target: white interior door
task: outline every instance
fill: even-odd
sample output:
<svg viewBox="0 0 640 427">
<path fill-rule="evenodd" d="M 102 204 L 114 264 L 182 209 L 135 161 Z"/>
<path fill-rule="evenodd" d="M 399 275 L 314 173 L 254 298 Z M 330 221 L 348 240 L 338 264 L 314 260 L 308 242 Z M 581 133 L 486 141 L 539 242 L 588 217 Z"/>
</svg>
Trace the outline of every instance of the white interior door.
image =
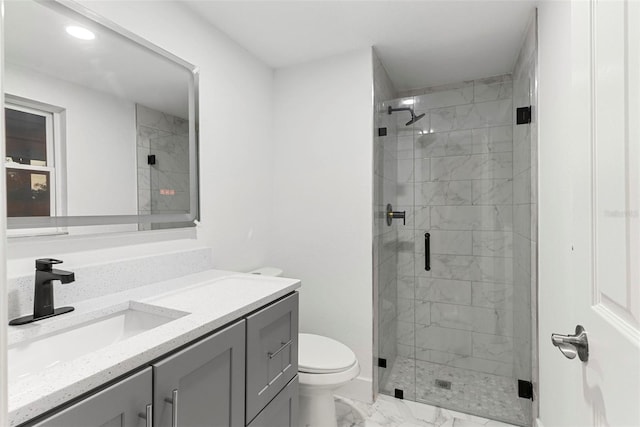
<svg viewBox="0 0 640 427">
<path fill-rule="evenodd" d="M 565 249 L 556 265 L 559 279 L 564 283 L 553 283 L 553 277 L 542 278 L 544 267 L 541 263 L 540 333 L 541 393 L 541 420 L 545 427 L 562 426 L 640 426 L 640 129 L 640 2 L 636 0 L 592 0 L 570 2 L 571 48 L 566 54 L 571 57 L 571 111 L 567 113 L 570 142 L 566 164 L 570 169 L 571 189 L 564 193 L 570 196 L 556 209 L 571 212 L 571 221 L 565 224 L 571 231 L 559 235 L 556 244 Z M 567 359 L 552 346 L 548 333 L 573 334 L 576 324 L 581 324 L 588 333 L 589 357 L 588 362 Z M 545 213 L 541 211 L 541 230 Z M 561 263 L 567 264 L 563 274 Z"/>
</svg>

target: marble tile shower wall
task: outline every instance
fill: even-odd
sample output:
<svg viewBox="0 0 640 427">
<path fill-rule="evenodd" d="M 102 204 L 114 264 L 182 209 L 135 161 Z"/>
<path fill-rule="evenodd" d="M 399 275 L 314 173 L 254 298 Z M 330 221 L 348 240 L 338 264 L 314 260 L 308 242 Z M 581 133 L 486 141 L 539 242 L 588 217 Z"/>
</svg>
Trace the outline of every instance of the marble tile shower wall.
<svg viewBox="0 0 640 427">
<path fill-rule="evenodd" d="M 189 124 L 187 120 L 137 104 L 136 106 L 138 181 L 138 214 L 143 215 L 162 213 L 184 213 L 189 211 Z M 147 161 L 148 154 L 156 155 L 156 164 L 150 166 Z"/>
<path fill-rule="evenodd" d="M 377 302 L 377 315 L 373 318 L 378 319 L 377 332 L 377 356 L 387 358 L 389 365 L 393 364 L 396 358 L 397 306 L 397 228 L 387 226 L 385 222 L 384 210 L 387 203 L 396 204 L 397 148 L 397 135 L 395 119 L 384 113 L 385 105 L 382 101 L 395 98 L 395 90 L 384 68 L 374 52 L 373 57 L 374 85 L 374 103 L 376 110 L 374 116 L 374 219 L 373 266 L 374 290 Z M 386 381 L 389 371 L 383 369 L 378 372 L 383 376 L 377 379 L 381 385 Z M 378 136 L 378 128 L 387 128 L 387 136 Z"/>
<path fill-rule="evenodd" d="M 399 228 L 398 261 L 398 355 L 405 357 L 509 377 L 513 371 L 513 197 L 512 80 L 510 74 L 419 91 L 422 95 L 400 100 L 414 102 L 415 113 L 427 115 L 412 127 L 404 126 L 410 114 L 396 113 L 398 131 L 398 209 L 408 211 L 407 225 Z M 424 232 L 431 234 L 431 271 L 425 271 Z"/>
<path fill-rule="evenodd" d="M 532 337 L 536 336 L 535 323 L 531 320 L 536 318 L 537 308 L 536 292 L 537 237 L 537 129 L 534 113 L 531 124 L 514 125 L 513 173 L 514 177 L 513 236 L 514 268 L 514 322 L 513 326 L 514 348 L 514 371 L 512 375 L 516 378 L 536 381 L 535 371 L 537 364 L 533 357 L 537 353 L 536 344 Z M 535 18 L 531 22 L 514 70 L 514 108 L 530 105 L 535 114 L 537 105 L 536 84 L 536 23 Z M 531 406 L 527 401 L 523 406 L 524 414 L 530 414 Z"/>
</svg>

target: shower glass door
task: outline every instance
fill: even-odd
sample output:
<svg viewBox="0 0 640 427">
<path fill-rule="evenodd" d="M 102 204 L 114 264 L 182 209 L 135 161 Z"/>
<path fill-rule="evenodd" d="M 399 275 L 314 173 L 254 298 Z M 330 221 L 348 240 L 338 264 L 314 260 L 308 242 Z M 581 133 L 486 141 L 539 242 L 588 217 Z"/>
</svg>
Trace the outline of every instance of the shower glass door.
<svg viewBox="0 0 640 427">
<path fill-rule="evenodd" d="M 535 293 L 535 176 L 535 137 L 531 123 L 515 125 L 516 108 L 534 103 L 535 85 L 535 35 L 529 34 L 532 44 L 524 47 L 514 73 L 423 90 L 421 94 L 387 102 L 378 108 L 378 120 L 387 113 L 386 106 L 413 108 L 415 115 L 426 115 L 408 126 L 412 114 L 408 111 L 393 111 L 393 134 L 388 137 L 397 139 L 394 211 L 406 211 L 406 222 L 394 220 L 386 229 L 395 248 L 394 265 L 380 264 L 379 280 L 378 331 L 379 387 L 381 393 L 523 426 L 531 424 L 532 400 L 521 396 L 534 380 L 531 359 L 533 350 L 532 297 Z"/>
</svg>

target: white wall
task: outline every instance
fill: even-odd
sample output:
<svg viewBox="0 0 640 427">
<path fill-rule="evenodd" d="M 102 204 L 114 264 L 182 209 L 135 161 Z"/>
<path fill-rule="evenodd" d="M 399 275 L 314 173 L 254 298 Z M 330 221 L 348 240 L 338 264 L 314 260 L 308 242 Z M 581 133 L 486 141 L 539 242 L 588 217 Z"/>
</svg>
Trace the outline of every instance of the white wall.
<svg viewBox="0 0 640 427">
<path fill-rule="evenodd" d="M 62 137 L 66 150 L 65 163 L 56 166 L 60 169 L 66 169 L 67 216 L 96 215 L 135 215 L 137 211 L 137 183 L 135 106 L 133 102 L 122 99 L 40 73 L 6 64 L 5 69 L 5 89 L 6 93 L 64 109 L 66 135 Z"/>
<path fill-rule="evenodd" d="M 539 308 L 539 417 L 545 426 L 575 425 L 575 414 L 568 414 L 562 406 L 574 407 L 569 401 L 583 399 L 581 387 L 576 383 L 555 381 L 557 373 L 567 369 L 567 361 L 550 342 L 550 335 L 554 332 L 566 333 L 558 330 L 557 315 L 570 307 L 576 296 L 572 294 L 572 269 L 568 248 L 557 243 L 571 241 L 572 225 L 572 172 L 571 168 L 572 116 L 567 113 L 572 111 L 572 98 L 571 6 L 571 2 L 541 2 L 539 9 L 539 90 L 538 94 L 539 152 Z M 557 298 L 563 292 L 563 297 Z"/>
<path fill-rule="evenodd" d="M 365 399 L 370 399 L 372 371 L 372 213 L 373 175 L 372 164 L 373 100 L 372 53 L 370 48 L 301 65 L 277 70 L 275 75 L 274 130 L 273 230 L 269 263 L 284 269 L 284 275 L 301 279 L 300 318 L 300 331 L 322 334 L 343 342 L 354 350 L 361 365 L 360 379 L 364 381 Z"/>
<path fill-rule="evenodd" d="M 220 268 L 244 270 L 264 264 L 267 247 L 271 193 L 271 168 L 272 102 L 273 71 L 219 31 L 215 30 L 182 4 L 170 2 L 128 1 L 100 1 L 82 0 L 81 4 L 155 44 L 200 67 L 200 177 L 201 225 L 198 235 L 202 242 L 212 247 L 215 266 Z"/>
</svg>

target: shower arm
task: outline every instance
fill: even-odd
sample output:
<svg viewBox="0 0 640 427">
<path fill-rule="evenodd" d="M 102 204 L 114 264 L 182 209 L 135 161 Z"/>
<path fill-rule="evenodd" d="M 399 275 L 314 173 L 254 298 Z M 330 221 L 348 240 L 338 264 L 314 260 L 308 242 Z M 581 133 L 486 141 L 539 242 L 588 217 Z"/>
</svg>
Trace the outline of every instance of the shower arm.
<svg viewBox="0 0 640 427">
<path fill-rule="evenodd" d="M 390 106 L 388 108 L 388 114 L 392 114 L 393 112 L 402 111 L 410 111 L 412 115 L 413 116 L 414 116 L 414 112 L 412 108 L 408 107 L 394 108 Z"/>
<path fill-rule="evenodd" d="M 402 111 L 409 111 L 411 115 L 411 120 L 405 124 L 407 126 L 411 125 L 419 120 L 423 117 L 424 117 L 426 113 L 424 113 L 418 116 L 415 115 L 413 108 L 409 107 L 406 107 L 394 108 L 390 106 L 388 108 L 388 113 L 390 116 L 393 112 Z"/>
</svg>

